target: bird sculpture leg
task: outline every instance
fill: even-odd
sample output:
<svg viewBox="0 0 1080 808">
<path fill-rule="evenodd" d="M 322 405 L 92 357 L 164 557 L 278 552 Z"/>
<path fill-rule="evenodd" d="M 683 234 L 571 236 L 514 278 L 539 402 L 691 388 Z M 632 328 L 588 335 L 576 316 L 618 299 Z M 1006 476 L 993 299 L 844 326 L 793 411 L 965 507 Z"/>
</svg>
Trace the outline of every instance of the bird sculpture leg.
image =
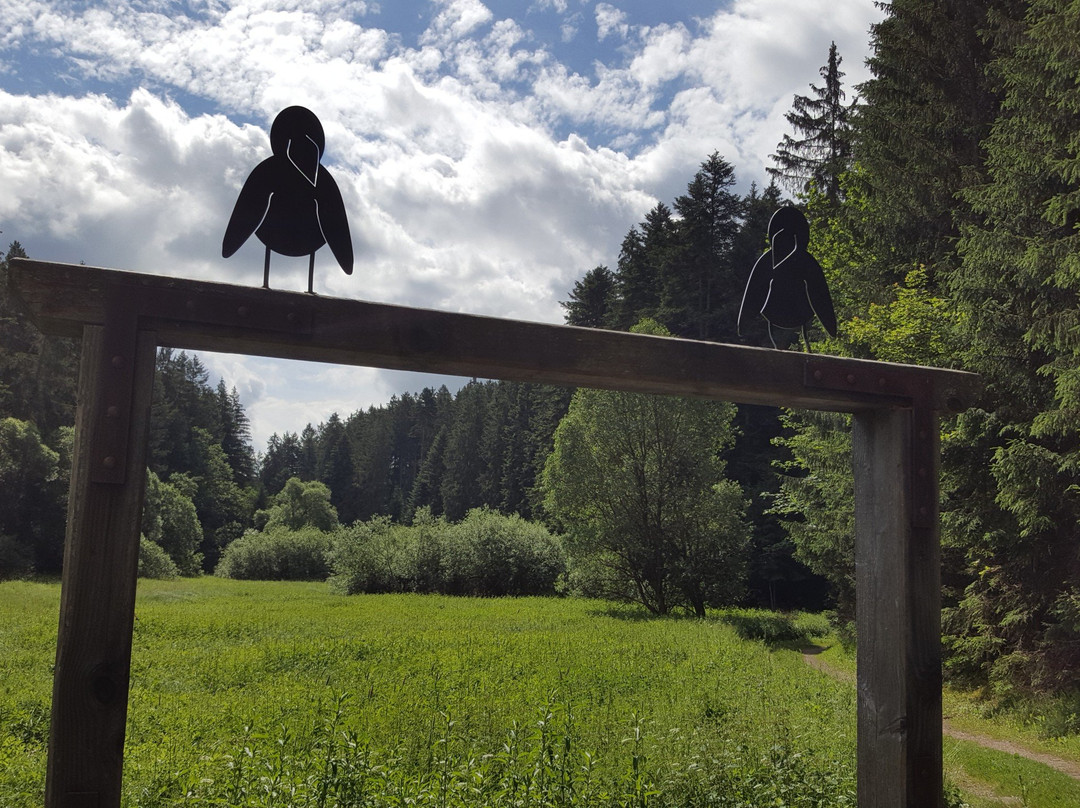
<svg viewBox="0 0 1080 808">
<path fill-rule="evenodd" d="M 265 250 L 264 267 L 264 277 L 263 288 L 269 289 L 268 278 L 269 278 L 270 260 L 271 251 L 268 245 Z"/>
<path fill-rule="evenodd" d="M 315 258 L 315 253 L 311 252 L 309 259 L 309 276 L 308 293 L 314 294 L 313 289 L 313 278 Z"/>
<path fill-rule="evenodd" d="M 807 353 L 812 353 L 810 342 L 808 337 L 807 330 L 805 325 L 803 325 L 801 330 L 804 343 L 806 347 Z"/>
<path fill-rule="evenodd" d="M 775 350 L 777 347 L 773 333 L 772 326 L 771 322 L 767 321 L 767 327 L 770 340 L 772 345 Z"/>
</svg>

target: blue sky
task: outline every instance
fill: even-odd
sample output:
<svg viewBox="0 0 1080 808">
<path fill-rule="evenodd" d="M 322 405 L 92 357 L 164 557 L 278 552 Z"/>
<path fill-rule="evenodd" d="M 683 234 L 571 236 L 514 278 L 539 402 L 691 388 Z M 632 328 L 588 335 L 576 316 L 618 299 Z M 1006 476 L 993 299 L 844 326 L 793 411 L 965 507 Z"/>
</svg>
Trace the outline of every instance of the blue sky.
<svg viewBox="0 0 1080 808">
<path fill-rule="evenodd" d="M 658 201 L 672 202 L 710 152 L 717 151 L 735 167 L 740 191 L 765 182 L 769 156 L 787 129 L 783 118 L 795 93 L 806 94 L 835 39 L 850 88 L 865 78 L 869 26 L 882 16 L 871 0 L 611 0 L 489 0 L 111 0 L 0 0 L 0 240 L 18 239 L 34 258 L 260 285 L 263 249 L 253 238 L 227 261 L 220 257 L 221 236 L 243 178 L 269 151 L 268 126 L 283 107 L 300 103 L 317 112 L 328 135 L 324 162 L 342 188 L 356 250 L 356 272 L 346 278 L 325 250 L 316 259 L 316 292 L 344 297 L 556 323 L 574 281 L 597 264 L 615 264 L 622 236 Z M 212 375 L 236 386 L 251 417 L 257 449 L 273 431 L 293 430 L 442 381 L 434 378 L 370 369 L 282 363 L 243 357 L 203 355 Z M 270 282 L 275 288 L 306 289 L 306 260 L 274 257 Z"/>
</svg>

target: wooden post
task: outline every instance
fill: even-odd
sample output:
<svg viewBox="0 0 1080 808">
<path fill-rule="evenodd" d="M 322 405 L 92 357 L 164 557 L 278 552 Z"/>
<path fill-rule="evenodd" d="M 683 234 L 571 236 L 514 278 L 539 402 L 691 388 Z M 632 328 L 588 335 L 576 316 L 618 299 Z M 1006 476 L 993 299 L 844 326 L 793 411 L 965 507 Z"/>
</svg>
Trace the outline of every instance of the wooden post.
<svg viewBox="0 0 1080 808">
<path fill-rule="evenodd" d="M 855 538 L 857 608 L 858 753 L 858 805 L 862 808 L 939 808 L 943 805 L 940 622 L 940 555 L 937 525 L 937 419 L 929 409 L 879 409 L 855 414 L 853 436 L 856 517 Z"/>
<path fill-rule="evenodd" d="M 46 789 L 46 808 L 111 808 L 120 804 L 141 511 L 145 485 L 145 465 L 155 352 L 152 334 L 129 331 L 126 351 L 116 352 L 117 341 L 108 339 L 104 327 L 88 325 L 83 331 L 75 439 L 61 595 L 60 621 L 54 679 Z M 101 458 L 102 423 L 124 422 L 124 457 Z M 100 465 L 108 471 L 126 468 L 120 482 L 98 482 Z M 110 379 L 128 378 L 129 385 L 112 386 Z"/>
</svg>

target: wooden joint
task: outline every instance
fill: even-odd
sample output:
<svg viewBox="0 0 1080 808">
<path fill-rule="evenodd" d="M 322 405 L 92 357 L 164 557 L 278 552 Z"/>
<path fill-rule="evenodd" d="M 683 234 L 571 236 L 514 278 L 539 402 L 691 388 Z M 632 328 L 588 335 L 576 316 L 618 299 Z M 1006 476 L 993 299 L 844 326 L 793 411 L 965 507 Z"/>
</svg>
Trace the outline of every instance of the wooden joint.
<svg viewBox="0 0 1080 808">
<path fill-rule="evenodd" d="M 910 458 L 908 466 L 908 487 L 910 495 L 910 522 L 914 528 L 929 529 L 936 523 L 938 507 L 936 499 L 938 490 L 937 469 L 938 436 L 931 433 L 938 429 L 935 408 L 934 388 L 930 377 L 900 372 L 879 363 L 867 368 L 838 366 L 827 358 L 809 357 L 804 367 L 804 383 L 809 387 L 849 391 L 896 402 L 894 406 L 909 409 L 911 419 L 910 434 Z M 963 409 L 964 404 L 959 394 L 946 392 L 943 401 L 945 408 L 956 411 Z"/>
</svg>

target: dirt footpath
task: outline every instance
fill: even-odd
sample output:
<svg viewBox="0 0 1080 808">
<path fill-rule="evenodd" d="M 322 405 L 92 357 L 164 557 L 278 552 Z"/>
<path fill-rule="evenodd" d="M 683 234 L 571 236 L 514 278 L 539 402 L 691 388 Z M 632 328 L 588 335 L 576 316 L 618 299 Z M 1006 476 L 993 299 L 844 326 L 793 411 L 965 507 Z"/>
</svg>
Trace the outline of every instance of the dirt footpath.
<svg viewBox="0 0 1080 808">
<path fill-rule="evenodd" d="M 1076 780 L 1080 780 L 1080 764 L 1051 755 L 1033 750 L 1015 743 L 957 729 L 946 719 L 943 723 L 943 735 L 954 739 L 971 742 L 984 747 L 1009 754 L 1013 754 L 1042 764 L 1054 769 Z M 820 654 L 826 649 L 820 646 L 812 646 L 802 650 L 802 656 L 805 663 L 839 681 L 855 685 L 855 677 L 852 673 L 836 668 L 820 658 Z"/>
</svg>

